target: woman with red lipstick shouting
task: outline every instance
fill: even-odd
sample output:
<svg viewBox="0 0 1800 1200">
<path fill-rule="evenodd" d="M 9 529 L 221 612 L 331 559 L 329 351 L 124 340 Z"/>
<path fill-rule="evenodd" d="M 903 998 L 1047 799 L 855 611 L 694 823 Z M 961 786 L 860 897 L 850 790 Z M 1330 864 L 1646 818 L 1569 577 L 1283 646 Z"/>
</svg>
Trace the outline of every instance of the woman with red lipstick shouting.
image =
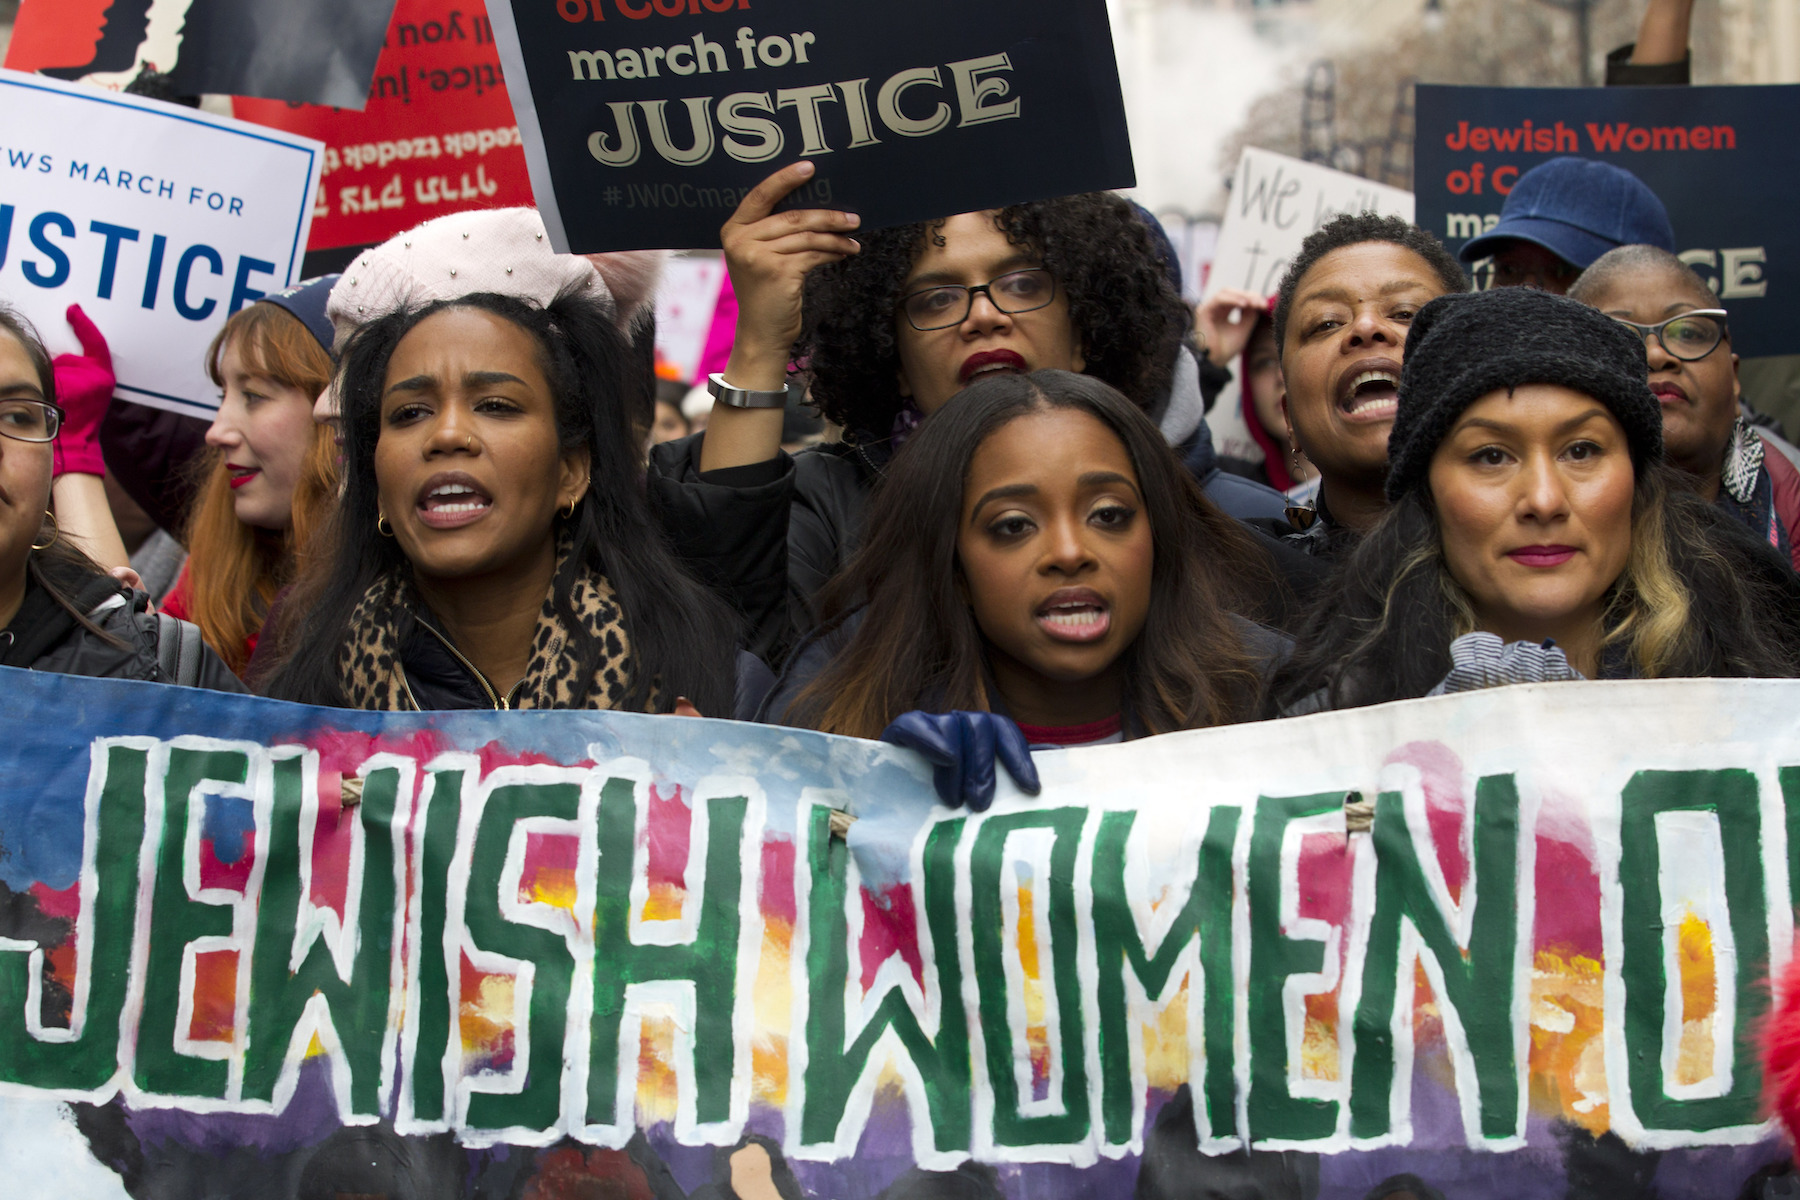
<svg viewBox="0 0 1800 1200">
<path fill-rule="evenodd" d="M 734 712 L 735 626 L 728 608 L 682 571 L 651 524 L 640 487 L 642 452 L 632 397 L 634 354 L 609 305 L 589 293 L 563 293 L 544 308 L 517 297 L 480 293 L 390 312 L 363 326 L 346 346 L 338 386 L 344 442 L 344 487 L 331 554 L 310 565 L 284 608 L 283 659 L 266 686 L 277 698 L 363 709 L 576 708 L 670 712 L 685 698 L 705 714 Z"/>
<path fill-rule="evenodd" d="M 860 230 L 855 215 L 827 210 L 774 211 L 775 204 L 809 177 L 815 164 L 803 161 L 771 175 L 749 195 L 721 232 L 740 312 L 727 370 L 711 380 L 716 400 L 705 433 L 652 449 L 651 498 L 683 557 L 740 598 L 756 590 L 742 581 L 761 580 L 763 602 L 748 613 L 753 650 L 774 662 L 815 621 L 817 593 L 862 544 L 868 494 L 900 444 L 970 383 L 990 375 L 1056 369 L 1093 374 L 1145 409 L 1169 396 L 1176 357 L 1190 318 L 1156 254 L 1146 224 L 1126 201 L 1106 194 L 1078 195 L 871 231 Z M 789 457 L 779 449 L 789 363 L 804 362 L 812 402 L 844 431 L 842 440 Z"/>
<path fill-rule="evenodd" d="M 778 718 L 836 733 L 873 738 L 913 710 L 977 720 L 1016 776 L 1029 775 L 1029 760 L 1006 756 L 1008 730 L 990 717 L 1009 716 L 1033 745 L 1083 745 L 1249 718 L 1265 665 L 1285 641 L 1226 610 L 1235 593 L 1266 577 L 1267 565 L 1245 531 L 1206 499 L 1147 417 L 1114 389 L 1089 377 L 1057 370 L 980 380 L 918 432 L 897 457 L 872 506 L 867 547 L 825 591 L 826 634 L 798 656 L 768 710 Z M 841 645 L 831 656 L 813 647 Z"/>
<path fill-rule="evenodd" d="M 1313 628 L 1272 688 L 1275 709 L 1288 713 L 1371 704 L 1475 686 L 1561 678 L 1788 677 L 1800 672 L 1800 580 L 1777 553 L 1719 510 L 1671 483 L 1663 461 L 1663 414 L 1648 387 L 1641 341 L 1634 332 L 1576 301 L 1530 289 L 1502 289 L 1432 300 L 1411 321 L 1386 485 L 1392 508 L 1342 563 Z"/>
<path fill-rule="evenodd" d="M 1644 340 L 1652 389 L 1661 406 L 1668 462 L 1688 477 L 1701 498 L 1717 503 L 1800 566 L 1800 546 L 1793 538 L 1800 525 L 1800 472 L 1748 425 L 1740 410 L 1738 372 L 1724 309 L 1710 288 L 1680 258 L 1655 246 L 1633 245 L 1612 250 L 1591 264 L 1568 293 L 1637 331 Z"/>
<path fill-rule="evenodd" d="M 209 451 L 196 504 L 185 528 L 189 559 L 163 607 L 175 616 L 195 622 L 208 643 L 233 670 L 243 675 L 276 594 L 294 578 L 299 550 L 332 506 L 336 492 L 335 452 L 329 432 L 313 426 L 312 403 L 331 378 L 330 327 L 323 319 L 324 301 L 336 277 L 330 276 L 240 309 L 220 330 L 206 356 L 209 374 L 222 391 L 218 412 L 205 437 Z"/>
<path fill-rule="evenodd" d="M 1298 450 L 1317 468 L 1321 481 L 1310 525 L 1289 540 L 1311 553 L 1333 559 L 1354 544 L 1355 538 L 1373 527 L 1387 507 L 1384 486 L 1404 347 L 1410 323 L 1423 304 L 1438 296 L 1468 289 L 1463 269 L 1433 236 L 1400 218 L 1358 213 L 1338 217 L 1308 237 L 1281 282 L 1271 318 L 1287 394 L 1286 409 Z"/>
</svg>

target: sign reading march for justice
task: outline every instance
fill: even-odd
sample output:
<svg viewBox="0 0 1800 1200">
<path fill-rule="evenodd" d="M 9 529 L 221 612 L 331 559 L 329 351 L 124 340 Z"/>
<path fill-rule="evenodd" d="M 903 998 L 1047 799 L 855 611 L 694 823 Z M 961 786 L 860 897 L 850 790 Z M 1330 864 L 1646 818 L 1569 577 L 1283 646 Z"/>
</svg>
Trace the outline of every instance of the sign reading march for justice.
<svg viewBox="0 0 1800 1200">
<path fill-rule="evenodd" d="M 1679 681 L 1522 687 L 1038 755 L 1045 788 L 1035 800 L 1007 790 L 985 815 L 937 808 L 921 761 L 881 744 L 726 722 L 590 713 L 371 714 L 0 669 L 10 716 L 0 761 L 0 1138 L 32 1146 L 14 1195 L 119 1195 L 95 1164 L 130 1173 L 133 1195 L 311 1196 L 295 1179 L 393 1195 L 594 1195 L 583 1179 L 616 1180 L 608 1195 L 787 1197 L 1355 1196 L 1406 1172 L 1461 1200 L 1610 1195 L 1596 1169 L 1651 1175 L 1663 1200 L 1726 1196 L 1786 1150 L 1764 1119 L 1753 1037 L 1793 935 L 1800 829 L 1800 683 Z M 734 1151 L 763 1159 L 762 1187 L 736 1177 Z M 1373 820 L 1347 825 L 1346 798 L 1370 800 Z M 927 1171 L 960 1171 L 956 1190 L 933 1191 Z"/>
<path fill-rule="evenodd" d="M 1800 187 L 1800 145 L 1791 134 L 1800 119 L 1800 85 L 1702 87 L 1516 88 L 1421 86 L 1417 92 L 1415 172 L 1418 223 L 1456 252 L 1464 242 L 1494 227 L 1511 186 L 1523 172 L 1553 157 L 1570 155 L 1608 162 L 1631 171 L 1663 201 L 1672 222 L 1679 254 L 1705 279 L 1729 310 L 1734 351 L 1756 356 L 1800 353 L 1800 229 L 1791 218 L 1793 199 Z"/>
<path fill-rule="evenodd" d="M 64 315 L 77 302 L 105 335 L 112 352 L 119 398 L 209 417 L 218 397 L 204 367 L 205 350 L 227 315 L 293 281 L 305 248 L 322 147 L 310 139 L 168 104 L 12 71 L 0 71 L 0 294 L 34 322 L 53 353 L 80 351 Z"/>
<path fill-rule="evenodd" d="M 1132 185 L 1135 179 L 1104 0 L 918 0 L 904 5 L 848 4 L 830 0 L 512 0 L 488 6 L 540 209 L 558 251 L 716 247 L 719 228 L 757 181 L 798 156 L 816 159 L 818 174 L 785 205 L 856 210 L 872 228 L 1031 199 Z"/>
</svg>

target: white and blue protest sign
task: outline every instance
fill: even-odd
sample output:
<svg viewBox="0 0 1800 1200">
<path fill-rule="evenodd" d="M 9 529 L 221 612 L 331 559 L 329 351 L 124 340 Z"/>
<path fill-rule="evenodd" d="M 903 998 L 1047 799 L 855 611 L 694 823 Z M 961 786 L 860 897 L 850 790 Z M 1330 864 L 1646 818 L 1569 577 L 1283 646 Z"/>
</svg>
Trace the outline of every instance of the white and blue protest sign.
<svg viewBox="0 0 1800 1200">
<path fill-rule="evenodd" d="M 0 298 L 32 319 L 54 352 L 79 350 L 64 317 L 69 304 L 81 304 L 112 348 L 119 398 L 202 416 L 216 408 L 216 392 L 202 365 L 208 343 L 229 314 L 294 280 L 304 253 L 321 158 L 320 142 L 173 105 L 9 71 L 0 71 Z"/>
<path fill-rule="evenodd" d="M 851 209 L 872 228 L 1031 199 L 1128 186 L 1136 181 L 1104 0 L 919 0 L 901 7 L 797 0 L 512 0 L 489 7 L 540 210 L 558 250 L 716 247 L 720 227 L 759 179 L 798 157 L 815 158 L 819 171 L 789 206 Z"/>
<path fill-rule="evenodd" d="M 1767 86 L 1580 88 L 1418 87 L 1414 183 L 1418 223 L 1456 251 L 1465 241 L 1495 227 L 1507 195 L 1520 175 L 1552 157 L 1572 155 L 1607 162 L 1631 171 L 1662 199 L 1671 219 L 1680 255 L 1712 286 L 1731 313 L 1732 345 L 1742 355 L 1776 355 L 1800 352 L 1793 279 L 1800 266 L 1800 229 L 1791 218 L 1792 200 L 1800 186 L 1800 143 L 1792 134 L 1800 115 L 1800 86 Z"/>
</svg>

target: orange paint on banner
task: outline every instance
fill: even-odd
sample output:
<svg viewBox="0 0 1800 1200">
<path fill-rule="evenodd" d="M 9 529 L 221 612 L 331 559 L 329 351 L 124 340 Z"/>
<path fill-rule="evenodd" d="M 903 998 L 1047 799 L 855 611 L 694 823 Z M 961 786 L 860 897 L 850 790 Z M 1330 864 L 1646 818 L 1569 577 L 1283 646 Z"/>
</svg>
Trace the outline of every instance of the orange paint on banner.
<svg viewBox="0 0 1800 1200">
<path fill-rule="evenodd" d="M 193 999 L 193 1012 L 187 1036 L 193 1041 L 230 1042 L 234 1038 L 238 955 L 236 950 L 198 952 L 195 956 L 195 977 Z"/>
</svg>

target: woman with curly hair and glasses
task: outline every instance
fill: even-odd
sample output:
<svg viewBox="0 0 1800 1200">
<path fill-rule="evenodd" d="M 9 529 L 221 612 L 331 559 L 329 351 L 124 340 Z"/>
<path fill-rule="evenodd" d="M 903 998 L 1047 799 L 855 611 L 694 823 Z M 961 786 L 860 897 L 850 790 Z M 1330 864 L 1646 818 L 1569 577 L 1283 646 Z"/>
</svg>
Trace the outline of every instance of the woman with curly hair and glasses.
<svg viewBox="0 0 1800 1200">
<path fill-rule="evenodd" d="M 741 598 L 755 594 L 751 648 L 771 663 L 816 619 L 816 594 L 862 544 L 867 496 L 901 442 L 971 382 L 997 374 L 1054 369 L 1084 373 L 1106 382 L 1154 417 L 1170 397 L 1190 320 L 1139 210 L 1115 195 L 1089 193 L 864 232 L 854 214 L 825 210 L 774 211 L 776 203 L 812 175 L 813 163 L 803 162 L 776 172 L 750 193 L 721 234 L 740 309 L 736 337 L 726 371 L 710 380 L 716 401 L 704 434 L 659 446 L 652 454 L 652 499 L 683 556 L 711 582 Z M 788 458 L 779 448 L 789 364 L 800 363 L 815 406 L 843 431 L 843 439 Z"/>
</svg>

